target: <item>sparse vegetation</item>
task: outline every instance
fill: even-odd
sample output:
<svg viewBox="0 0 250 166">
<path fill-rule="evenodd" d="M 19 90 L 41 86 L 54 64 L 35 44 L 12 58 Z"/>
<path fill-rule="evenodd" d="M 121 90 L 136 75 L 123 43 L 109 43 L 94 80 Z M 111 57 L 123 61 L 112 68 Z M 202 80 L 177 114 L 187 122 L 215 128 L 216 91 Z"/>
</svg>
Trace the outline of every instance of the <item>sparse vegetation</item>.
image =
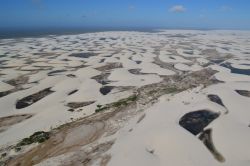
<svg viewBox="0 0 250 166">
<path fill-rule="evenodd" d="M 7 153 L 2 153 L 1 156 L 1 158 L 3 158 L 7 156 Z"/>
<path fill-rule="evenodd" d="M 33 143 L 41 143 L 49 139 L 50 138 L 50 134 L 49 132 L 39 131 L 37 132 L 36 132 L 29 137 L 28 138 L 24 138 L 22 141 L 17 144 L 15 148 L 17 152 L 18 151 L 22 149 L 20 147 L 22 146 L 29 145 Z"/>
<path fill-rule="evenodd" d="M 123 99 L 122 99 L 118 101 L 111 104 L 113 107 L 118 107 L 125 106 L 131 103 L 132 102 L 136 101 L 137 97 L 136 95 L 133 95 L 127 98 Z"/>
<path fill-rule="evenodd" d="M 94 111 L 97 113 L 105 110 L 109 108 L 107 106 L 97 105 L 97 109 Z"/>
<path fill-rule="evenodd" d="M 167 94 L 174 93 L 182 91 L 182 90 L 179 89 L 175 87 L 170 87 L 165 89 L 164 88 L 164 92 Z"/>
<path fill-rule="evenodd" d="M 135 95 L 133 95 L 129 97 L 128 98 L 122 99 L 116 102 L 110 104 L 104 105 L 106 106 L 101 105 L 97 105 L 97 109 L 95 111 L 96 113 L 99 112 L 106 110 L 110 108 L 117 108 L 129 105 L 131 103 L 137 100 L 137 96 Z"/>
</svg>

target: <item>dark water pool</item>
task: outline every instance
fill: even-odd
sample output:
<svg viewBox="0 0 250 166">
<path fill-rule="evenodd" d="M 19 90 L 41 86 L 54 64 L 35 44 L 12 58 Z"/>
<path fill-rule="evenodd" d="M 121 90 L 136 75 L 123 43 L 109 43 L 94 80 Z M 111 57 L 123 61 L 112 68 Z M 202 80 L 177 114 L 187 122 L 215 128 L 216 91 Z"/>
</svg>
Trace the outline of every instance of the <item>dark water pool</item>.
<svg viewBox="0 0 250 166">
<path fill-rule="evenodd" d="M 250 69 L 240 69 L 232 67 L 231 64 L 227 63 L 224 63 L 220 65 L 224 67 L 225 67 L 231 70 L 231 73 L 240 74 L 246 75 L 250 75 Z"/>
</svg>

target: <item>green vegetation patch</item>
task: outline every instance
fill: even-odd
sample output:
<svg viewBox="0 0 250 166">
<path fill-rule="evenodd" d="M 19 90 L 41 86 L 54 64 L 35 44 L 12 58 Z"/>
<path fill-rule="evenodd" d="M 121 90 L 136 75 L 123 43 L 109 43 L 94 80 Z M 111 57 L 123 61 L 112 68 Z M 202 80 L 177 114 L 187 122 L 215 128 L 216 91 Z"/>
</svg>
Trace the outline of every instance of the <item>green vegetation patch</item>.
<svg viewBox="0 0 250 166">
<path fill-rule="evenodd" d="M 131 103 L 137 100 L 137 96 L 135 95 L 133 95 L 127 98 L 123 99 L 122 99 L 116 102 L 110 104 L 104 105 L 106 106 L 98 105 L 97 104 L 97 109 L 95 111 L 96 113 L 99 112 L 106 110 L 113 107 L 117 108 L 129 105 Z"/>
<path fill-rule="evenodd" d="M 138 96 L 134 95 L 129 97 L 128 98 L 122 99 L 118 101 L 111 104 L 111 106 L 116 107 L 126 106 L 127 105 L 135 101 L 136 101 L 137 97 Z"/>
<path fill-rule="evenodd" d="M 36 132 L 29 137 L 25 138 L 20 142 L 16 145 L 16 149 L 18 149 L 22 146 L 29 145 L 33 143 L 41 143 L 49 139 L 50 138 L 50 134 L 49 132 L 39 131 L 37 132 Z"/>
<path fill-rule="evenodd" d="M 157 94 L 168 94 L 177 93 L 182 91 L 185 89 L 180 89 L 174 86 L 175 87 L 161 87 L 157 89 L 153 89 L 147 92 L 147 95 L 152 95 L 150 96 Z"/>
<path fill-rule="evenodd" d="M 109 108 L 110 107 L 99 105 L 97 105 L 97 109 L 94 111 L 97 113 L 105 110 Z"/>
<path fill-rule="evenodd" d="M 175 87 L 170 87 L 165 89 L 164 90 L 166 94 L 174 93 L 177 93 L 183 90 L 181 89 L 179 89 Z"/>
</svg>

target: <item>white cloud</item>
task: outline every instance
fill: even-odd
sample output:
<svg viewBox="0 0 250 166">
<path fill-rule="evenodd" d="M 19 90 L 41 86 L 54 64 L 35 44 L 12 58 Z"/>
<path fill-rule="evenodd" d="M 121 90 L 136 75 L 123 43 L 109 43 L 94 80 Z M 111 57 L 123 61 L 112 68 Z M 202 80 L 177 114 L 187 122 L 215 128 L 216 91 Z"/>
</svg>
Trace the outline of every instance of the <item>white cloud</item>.
<svg viewBox="0 0 250 166">
<path fill-rule="evenodd" d="M 184 6 L 180 5 L 176 5 L 172 7 L 168 10 L 171 12 L 177 12 L 175 13 L 185 12 L 186 10 L 186 8 Z"/>
</svg>

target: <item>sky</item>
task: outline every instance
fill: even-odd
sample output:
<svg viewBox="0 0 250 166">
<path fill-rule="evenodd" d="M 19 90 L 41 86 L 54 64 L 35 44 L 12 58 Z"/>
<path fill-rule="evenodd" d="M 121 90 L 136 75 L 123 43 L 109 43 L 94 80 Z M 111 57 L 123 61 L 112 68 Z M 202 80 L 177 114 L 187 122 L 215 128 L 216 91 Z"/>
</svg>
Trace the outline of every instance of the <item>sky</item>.
<svg viewBox="0 0 250 166">
<path fill-rule="evenodd" d="M 217 29 L 250 29 L 250 0 L 0 0 L 0 28 L 32 28 L 55 27 L 120 27 L 140 27 L 175 28 L 194 28 Z"/>
</svg>

